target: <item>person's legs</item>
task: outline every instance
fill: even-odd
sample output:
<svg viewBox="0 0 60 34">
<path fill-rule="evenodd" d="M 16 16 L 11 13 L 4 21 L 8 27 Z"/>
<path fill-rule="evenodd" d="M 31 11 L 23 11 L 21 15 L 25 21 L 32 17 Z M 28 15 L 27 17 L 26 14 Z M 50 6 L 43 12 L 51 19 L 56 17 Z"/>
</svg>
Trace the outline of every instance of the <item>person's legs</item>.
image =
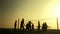
<svg viewBox="0 0 60 34">
<path fill-rule="evenodd" d="M 22 27 L 23 29 L 24 31 L 24 26 Z"/>
<path fill-rule="evenodd" d="M 20 26 L 20 31 L 22 28 L 22 26 Z"/>
</svg>

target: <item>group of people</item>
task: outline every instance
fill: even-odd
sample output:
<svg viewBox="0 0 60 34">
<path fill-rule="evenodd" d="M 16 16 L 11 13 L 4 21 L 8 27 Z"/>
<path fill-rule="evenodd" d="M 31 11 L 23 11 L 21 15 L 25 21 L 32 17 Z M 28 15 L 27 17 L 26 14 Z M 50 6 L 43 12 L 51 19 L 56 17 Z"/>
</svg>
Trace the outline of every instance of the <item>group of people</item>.
<svg viewBox="0 0 60 34">
<path fill-rule="evenodd" d="M 29 30 L 34 29 L 34 25 L 30 20 L 26 25 L 26 29 Z"/>
<path fill-rule="evenodd" d="M 26 30 L 34 30 L 34 25 L 31 21 L 27 21 L 29 22 L 25 25 L 26 26 Z M 24 30 L 24 18 L 21 20 L 20 26 L 20 30 Z M 47 30 L 47 26 L 46 22 L 42 24 L 42 30 L 45 31 Z M 39 31 L 41 26 L 40 25 L 40 21 L 38 21 L 38 29 Z M 15 21 L 14 28 L 15 29 L 16 29 L 17 21 Z"/>
</svg>

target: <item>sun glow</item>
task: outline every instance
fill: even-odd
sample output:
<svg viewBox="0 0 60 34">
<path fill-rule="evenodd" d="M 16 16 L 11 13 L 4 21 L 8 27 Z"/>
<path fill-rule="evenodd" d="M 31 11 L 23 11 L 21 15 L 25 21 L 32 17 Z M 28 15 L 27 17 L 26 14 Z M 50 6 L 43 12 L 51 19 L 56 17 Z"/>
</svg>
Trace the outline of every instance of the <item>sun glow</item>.
<svg viewBox="0 0 60 34">
<path fill-rule="evenodd" d="M 60 5 L 56 5 L 53 10 L 53 12 L 54 16 L 60 18 Z"/>
</svg>

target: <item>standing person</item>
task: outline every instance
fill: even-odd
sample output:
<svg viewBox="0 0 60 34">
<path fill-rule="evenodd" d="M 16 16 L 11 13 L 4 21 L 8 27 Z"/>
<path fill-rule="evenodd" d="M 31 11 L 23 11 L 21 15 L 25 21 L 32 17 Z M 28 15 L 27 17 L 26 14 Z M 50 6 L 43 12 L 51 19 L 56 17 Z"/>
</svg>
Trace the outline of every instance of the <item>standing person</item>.
<svg viewBox="0 0 60 34">
<path fill-rule="evenodd" d="M 14 31 L 15 29 L 16 31 L 17 21 L 15 21 L 14 26 Z"/>
<path fill-rule="evenodd" d="M 47 31 L 47 26 L 46 22 L 42 24 L 42 28 L 43 32 L 46 31 Z"/>
<path fill-rule="evenodd" d="M 23 18 L 20 25 L 20 29 L 23 29 L 24 31 L 24 18 Z"/>
<path fill-rule="evenodd" d="M 32 26 L 31 25 L 31 21 L 27 21 L 29 22 L 26 24 L 26 30 L 30 31 Z M 33 26 L 34 28 L 34 25 Z"/>
<path fill-rule="evenodd" d="M 34 24 L 32 22 L 32 30 L 34 30 Z"/>
<path fill-rule="evenodd" d="M 18 30 L 19 28 L 19 18 L 18 20 Z"/>
<path fill-rule="evenodd" d="M 27 22 L 26 26 L 26 30 L 29 30 L 29 24 Z"/>
<path fill-rule="evenodd" d="M 38 21 L 38 31 L 40 28 L 40 21 Z"/>
<path fill-rule="evenodd" d="M 29 30 L 31 30 L 31 21 L 29 21 Z"/>
<path fill-rule="evenodd" d="M 31 21 L 28 21 L 27 25 L 26 23 L 26 28 L 27 30 L 31 30 Z"/>
</svg>

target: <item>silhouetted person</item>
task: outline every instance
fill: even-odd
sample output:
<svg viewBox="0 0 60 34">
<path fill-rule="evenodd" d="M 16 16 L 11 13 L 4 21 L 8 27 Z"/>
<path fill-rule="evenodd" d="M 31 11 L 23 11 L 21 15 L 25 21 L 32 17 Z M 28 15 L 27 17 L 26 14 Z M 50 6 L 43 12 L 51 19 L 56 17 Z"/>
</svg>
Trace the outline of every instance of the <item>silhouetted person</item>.
<svg viewBox="0 0 60 34">
<path fill-rule="evenodd" d="M 18 20 L 18 30 L 19 28 L 19 18 Z"/>
<path fill-rule="evenodd" d="M 42 24 L 42 28 L 43 32 L 46 31 L 47 31 L 47 26 L 46 22 Z"/>
<path fill-rule="evenodd" d="M 16 31 L 17 21 L 15 21 L 14 27 L 14 31 L 15 29 Z"/>
<path fill-rule="evenodd" d="M 20 25 L 20 29 L 23 29 L 24 31 L 24 18 L 23 18 Z"/>
<path fill-rule="evenodd" d="M 27 25 L 26 23 L 26 28 L 27 30 L 31 30 L 31 21 L 28 21 Z"/>
<path fill-rule="evenodd" d="M 26 30 L 29 30 L 29 24 L 27 22 L 26 26 Z"/>
<path fill-rule="evenodd" d="M 34 31 L 34 24 L 32 22 L 32 28 Z"/>
<path fill-rule="evenodd" d="M 31 30 L 31 21 L 29 21 L 29 30 Z"/>
<path fill-rule="evenodd" d="M 38 21 L 38 31 L 40 28 L 40 21 Z"/>
</svg>

